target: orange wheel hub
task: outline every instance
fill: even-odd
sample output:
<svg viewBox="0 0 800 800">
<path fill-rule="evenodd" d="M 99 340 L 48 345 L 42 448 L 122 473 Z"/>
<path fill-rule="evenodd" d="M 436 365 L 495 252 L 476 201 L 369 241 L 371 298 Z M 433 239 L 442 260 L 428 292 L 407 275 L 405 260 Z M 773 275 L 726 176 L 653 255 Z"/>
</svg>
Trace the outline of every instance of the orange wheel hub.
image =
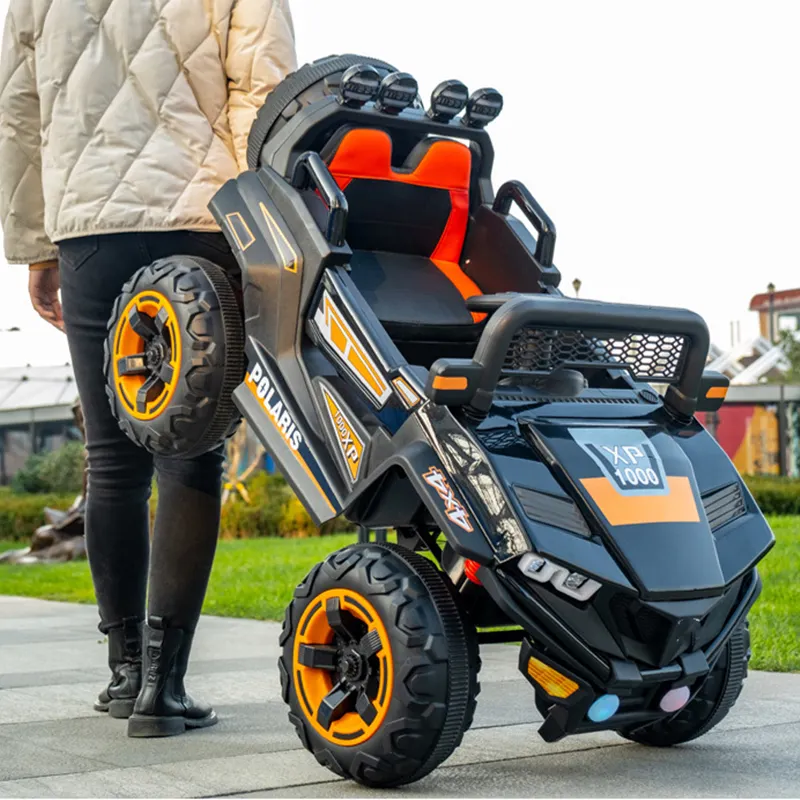
<svg viewBox="0 0 800 800">
<path fill-rule="evenodd" d="M 145 290 L 132 298 L 125 308 L 118 322 L 114 337 L 113 358 L 114 383 L 117 394 L 127 413 L 136 419 L 144 421 L 155 419 L 164 411 L 173 395 L 179 379 L 181 345 L 176 316 L 170 302 L 159 292 Z"/>
<path fill-rule="evenodd" d="M 317 733 L 327 740 L 341 746 L 353 746 L 368 740 L 380 727 L 390 704 L 393 685 L 393 663 L 388 634 L 377 612 L 370 602 L 356 592 L 346 589 L 331 589 L 317 596 L 305 610 L 300 619 L 294 645 L 293 677 L 302 710 Z"/>
</svg>

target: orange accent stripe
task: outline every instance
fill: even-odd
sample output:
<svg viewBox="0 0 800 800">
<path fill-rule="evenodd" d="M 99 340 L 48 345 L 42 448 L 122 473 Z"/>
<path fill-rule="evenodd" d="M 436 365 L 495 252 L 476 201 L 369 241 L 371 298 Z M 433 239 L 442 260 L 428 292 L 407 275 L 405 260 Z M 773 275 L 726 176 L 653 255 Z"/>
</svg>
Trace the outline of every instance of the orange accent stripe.
<svg viewBox="0 0 800 800">
<path fill-rule="evenodd" d="M 295 457 L 310 479 L 316 487 L 334 515 L 338 513 L 332 504 L 308 465 L 298 451 L 294 450 L 287 442 L 290 451 Z M 246 375 L 246 384 L 259 402 L 262 408 L 264 408 L 262 399 L 258 397 L 257 390 L 255 384 L 251 379 L 249 371 Z M 271 415 L 264 409 L 267 417 L 280 434 L 282 438 L 286 441 L 282 430 L 278 427 L 277 423 Z"/>
<path fill-rule="evenodd" d="M 411 387 L 406 380 L 401 377 L 396 377 L 392 382 L 405 405 L 409 408 L 412 408 L 418 404 L 420 400 L 419 396 Z"/>
<path fill-rule="evenodd" d="M 728 387 L 724 386 L 714 386 L 709 388 L 706 394 L 706 398 L 711 399 L 725 398 L 727 394 Z"/>
<path fill-rule="evenodd" d="M 612 526 L 657 523 L 688 523 L 701 521 L 689 478 L 682 476 L 669 476 L 666 481 L 670 492 L 665 495 L 622 495 L 607 477 L 581 479 L 581 483 L 601 512 Z"/>
<path fill-rule="evenodd" d="M 388 389 L 388 385 L 369 356 L 360 345 L 354 335 L 350 333 L 348 325 L 327 295 L 324 301 L 324 310 L 325 320 L 331 335 L 331 342 L 338 350 L 343 360 L 356 370 L 370 387 L 379 399 Z"/>
<path fill-rule="evenodd" d="M 259 205 L 268 228 L 272 240 L 276 258 L 280 259 L 284 268 L 288 271 L 295 273 L 298 271 L 298 258 L 297 254 L 281 228 L 263 202 L 262 201 Z"/>
<path fill-rule="evenodd" d="M 241 250 L 244 252 L 254 243 L 255 237 L 240 212 L 233 212 L 226 215 L 226 219 L 230 229 L 237 241 Z"/>
<path fill-rule="evenodd" d="M 444 376 L 434 376 L 432 383 L 432 388 L 437 390 L 452 391 L 461 391 L 467 389 L 468 385 L 468 379 L 464 376 L 454 376 L 450 377 Z"/>
</svg>

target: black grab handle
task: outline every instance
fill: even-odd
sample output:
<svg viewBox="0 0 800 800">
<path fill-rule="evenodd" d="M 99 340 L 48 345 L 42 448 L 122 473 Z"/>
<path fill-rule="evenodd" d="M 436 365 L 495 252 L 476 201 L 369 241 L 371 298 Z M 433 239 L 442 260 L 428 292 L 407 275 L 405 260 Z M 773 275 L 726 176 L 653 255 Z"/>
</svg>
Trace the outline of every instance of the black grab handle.
<svg viewBox="0 0 800 800">
<path fill-rule="evenodd" d="M 503 184 L 498 191 L 493 204 L 493 211 L 507 216 L 511 209 L 512 202 L 516 203 L 526 217 L 536 230 L 538 235 L 536 248 L 534 256 L 537 262 L 543 267 L 551 267 L 553 262 L 556 234 L 555 225 L 527 188 L 521 182 L 513 180 Z"/>
<path fill-rule="evenodd" d="M 313 151 L 308 151 L 298 157 L 293 170 L 291 183 L 294 188 L 302 190 L 309 187 L 309 182 L 320 194 L 328 209 L 328 214 L 325 233 L 326 238 L 332 245 L 339 247 L 343 245 L 348 213 L 348 206 L 347 199 L 321 157 Z"/>
<path fill-rule="evenodd" d="M 487 413 L 493 403 L 494 393 L 504 367 L 505 359 L 514 335 L 525 326 L 555 330 L 577 330 L 586 332 L 621 333 L 661 334 L 688 337 L 689 346 L 682 362 L 676 384 L 670 385 L 665 395 L 665 406 L 683 421 L 691 419 L 696 409 L 704 369 L 710 345 L 709 333 L 705 322 L 699 315 L 684 309 L 609 303 L 543 295 L 522 294 L 512 296 L 495 311 L 483 331 L 470 366 L 475 373 L 475 380 L 470 382 L 471 397 L 465 400 L 477 413 Z M 432 374 L 440 362 L 444 365 L 447 359 L 441 359 L 432 366 Z M 500 295 L 503 300 L 510 295 Z"/>
</svg>

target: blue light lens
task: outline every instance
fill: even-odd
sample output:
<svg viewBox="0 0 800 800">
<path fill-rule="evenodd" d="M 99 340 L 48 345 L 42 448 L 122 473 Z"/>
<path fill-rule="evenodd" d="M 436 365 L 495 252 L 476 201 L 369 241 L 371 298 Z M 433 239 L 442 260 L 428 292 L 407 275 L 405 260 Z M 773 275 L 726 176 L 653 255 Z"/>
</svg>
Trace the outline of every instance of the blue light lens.
<svg viewBox="0 0 800 800">
<path fill-rule="evenodd" d="M 618 710 L 620 703 L 620 699 L 617 695 L 611 694 L 607 694 L 601 696 L 593 702 L 588 711 L 587 715 L 590 720 L 596 723 L 604 722 L 614 715 Z"/>
</svg>

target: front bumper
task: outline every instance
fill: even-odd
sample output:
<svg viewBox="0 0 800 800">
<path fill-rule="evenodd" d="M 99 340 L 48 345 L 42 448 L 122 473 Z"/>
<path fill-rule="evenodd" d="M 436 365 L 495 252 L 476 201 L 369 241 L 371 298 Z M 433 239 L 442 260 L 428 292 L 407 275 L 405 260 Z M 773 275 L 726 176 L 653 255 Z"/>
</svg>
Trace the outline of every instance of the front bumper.
<svg viewBox="0 0 800 800">
<path fill-rule="evenodd" d="M 688 685 L 693 691 L 699 687 L 718 658 L 732 633 L 743 620 L 760 593 L 761 581 L 755 568 L 744 578 L 737 602 L 717 634 L 703 647 L 682 654 L 668 664 L 651 669 L 640 661 L 612 657 L 589 646 L 520 580 L 501 571 L 484 569 L 478 574 L 486 589 L 503 612 L 527 633 L 520 652 L 520 670 L 535 688 L 537 707 L 546 719 L 538 732 L 547 741 L 555 741 L 569 734 L 606 729 L 621 729 L 654 721 L 667 715 L 655 705 L 654 699 L 666 690 Z M 543 661 L 577 684 L 578 688 L 567 697 L 555 697 L 548 694 L 531 676 L 528 669 L 531 657 Z M 607 692 L 620 697 L 620 710 L 602 723 L 591 722 L 586 715 L 593 701 Z"/>
</svg>

